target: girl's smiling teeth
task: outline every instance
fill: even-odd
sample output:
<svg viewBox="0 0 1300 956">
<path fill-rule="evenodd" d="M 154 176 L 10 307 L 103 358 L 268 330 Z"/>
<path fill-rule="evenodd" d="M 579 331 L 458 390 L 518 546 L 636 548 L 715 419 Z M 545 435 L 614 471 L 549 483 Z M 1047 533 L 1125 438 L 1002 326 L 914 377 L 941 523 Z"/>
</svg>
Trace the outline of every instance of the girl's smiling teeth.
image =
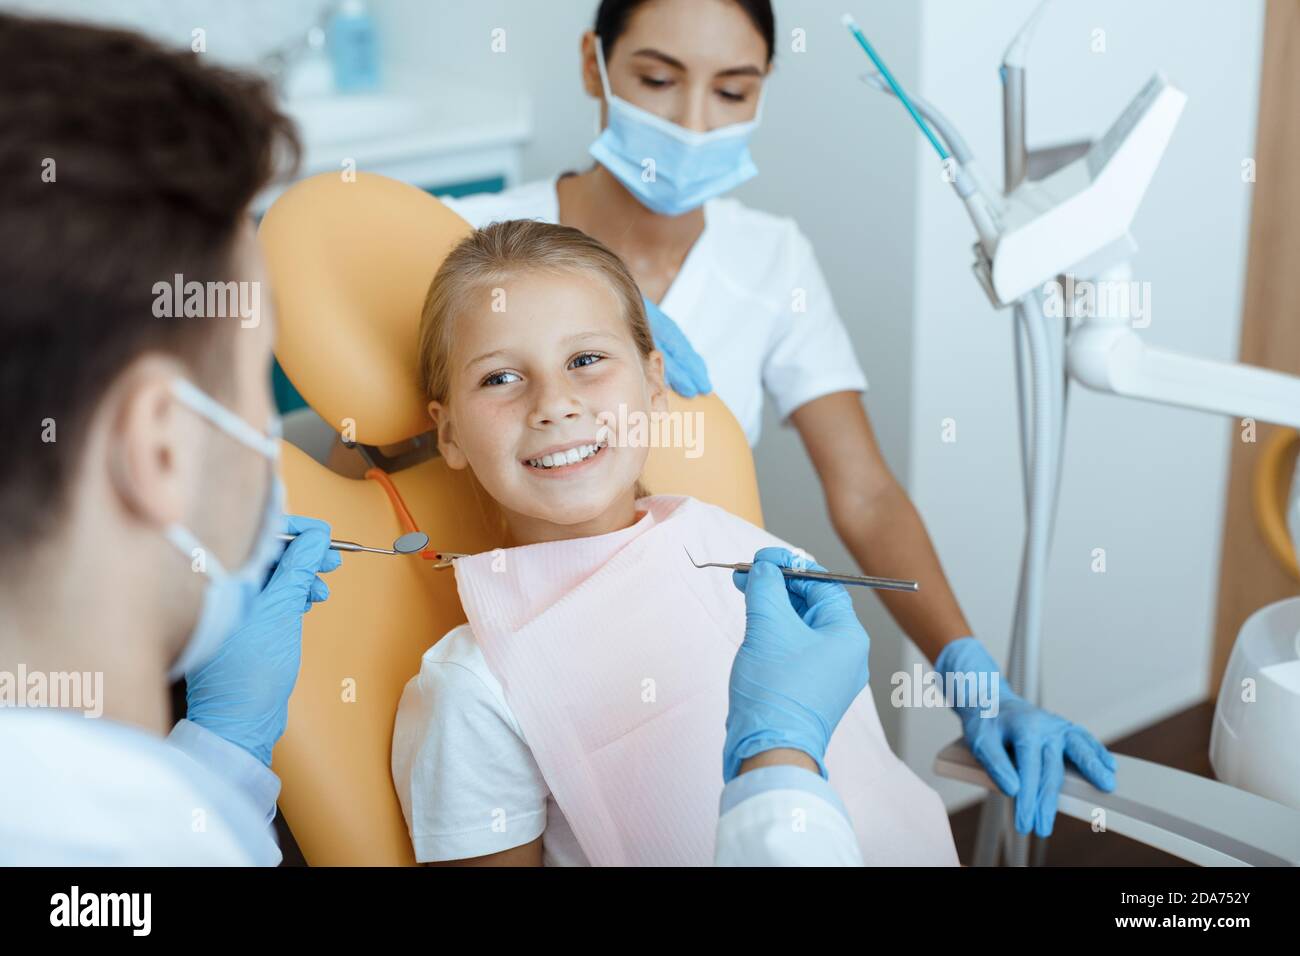
<svg viewBox="0 0 1300 956">
<path fill-rule="evenodd" d="M 525 464 L 531 467 L 546 470 L 568 466 L 587 460 L 594 456 L 607 446 L 607 440 L 576 445 L 565 450 L 547 454 L 536 458 L 525 460 Z"/>
</svg>

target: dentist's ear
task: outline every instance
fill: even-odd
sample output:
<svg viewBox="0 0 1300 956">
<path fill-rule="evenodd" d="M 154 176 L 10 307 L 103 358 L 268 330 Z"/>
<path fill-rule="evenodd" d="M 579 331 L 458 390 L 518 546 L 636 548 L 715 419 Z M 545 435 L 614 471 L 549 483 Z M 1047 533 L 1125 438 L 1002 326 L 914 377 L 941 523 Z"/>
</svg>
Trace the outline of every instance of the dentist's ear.
<svg viewBox="0 0 1300 956">
<path fill-rule="evenodd" d="M 109 483 L 122 507 L 136 517 L 159 527 L 181 519 L 193 502 L 194 489 L 198 488 L 202 457 L 201 429 L 195 428 L 191 417 L 182 412 L 170 389 L 170 382 L 185 371 L 172 360 L 146 356 L 132 364 L 104 404 L 92 428 L 96 437 L 91 447 L 104 452 Z"/>
<path fill-rule="evenodd" d="M 452 470 L 461 470 L 467 467 L 467 458 L 457 442 L 453 421 L 448 407 L 435 400 L 431 400 L 426 407 L 433 424 L 440 454 Z"/>
</svg>

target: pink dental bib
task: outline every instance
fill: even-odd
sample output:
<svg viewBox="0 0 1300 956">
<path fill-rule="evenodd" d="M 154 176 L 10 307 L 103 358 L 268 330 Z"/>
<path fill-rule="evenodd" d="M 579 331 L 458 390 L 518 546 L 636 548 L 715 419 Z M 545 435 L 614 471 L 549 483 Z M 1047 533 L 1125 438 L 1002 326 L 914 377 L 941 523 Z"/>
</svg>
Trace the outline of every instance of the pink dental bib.
<svg viewBox="0 0 1300 956">
<path fill-rule="evenodd" d="M 744 597 L 725 570 L 693 568 L 683 548 L 700 561 L 747 561 L 760 547 L 790 545 L 724 510 L 687 497 L 652 496 L 638 501 L 639 518 L 632 526 L 609 534 L 482 553 L 454 561 L 458 590 L 471 627 L 553 795 L 587 857 L 595 865 L 709 865 L 713 861 L 730 667 L 746 627 Z M 826 760 L 829 776 L 848 811 L 868 865 L 956 865 L 958 861 L 942 800 L 896 757 L 887 745 L 869 689 L 858 697 L 833 736 Z"/>
</svg>

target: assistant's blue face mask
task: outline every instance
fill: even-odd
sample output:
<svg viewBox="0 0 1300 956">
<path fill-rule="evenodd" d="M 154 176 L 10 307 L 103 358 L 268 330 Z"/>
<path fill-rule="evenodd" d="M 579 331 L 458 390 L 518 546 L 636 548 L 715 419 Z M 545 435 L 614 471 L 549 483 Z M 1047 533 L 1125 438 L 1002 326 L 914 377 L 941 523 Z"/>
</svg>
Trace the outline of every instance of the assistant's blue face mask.
<svg viewBox="0 0 1300 956">
<path fill-rule="evenodd" d="M 607 109 L 607 125 L 588 152 L 646 207 L 663 215 L 676 216 L 692 210 L 754 177 L 758 173 L 749 151 L 749 140 L 761 121 L 762 93 L 754 119 L 702 133 L 688 130 L 611 94 L 600 37 L 596 37 L 596 53 Z"/>
</svg>

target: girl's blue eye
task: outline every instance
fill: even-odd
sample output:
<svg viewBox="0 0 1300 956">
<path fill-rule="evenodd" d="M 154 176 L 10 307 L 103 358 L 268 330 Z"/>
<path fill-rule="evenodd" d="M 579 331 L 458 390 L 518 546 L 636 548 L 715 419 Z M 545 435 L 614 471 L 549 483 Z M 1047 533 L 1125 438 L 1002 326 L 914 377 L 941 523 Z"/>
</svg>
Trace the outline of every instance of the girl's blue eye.
<svg viewBox="0 0 1300 956">
<path fill-rule="evenodd" d="M 573 358 L 573 363 L 580 363 L 575 367 L 587 367 L 603 359 L 603 356 L 597 353 L 584 353 Z M 584 359 L 594 359 L 594 362 L 580 362 Z"/>
<path fill-rule="evenodd" d="M 487 386 L 497 384 L 502 384 L 498 381 L 504 376 L 513 375 L 517 373 L 506 371 L 494 373 L 483 380 L 482 385 Z"/>
</svg>

